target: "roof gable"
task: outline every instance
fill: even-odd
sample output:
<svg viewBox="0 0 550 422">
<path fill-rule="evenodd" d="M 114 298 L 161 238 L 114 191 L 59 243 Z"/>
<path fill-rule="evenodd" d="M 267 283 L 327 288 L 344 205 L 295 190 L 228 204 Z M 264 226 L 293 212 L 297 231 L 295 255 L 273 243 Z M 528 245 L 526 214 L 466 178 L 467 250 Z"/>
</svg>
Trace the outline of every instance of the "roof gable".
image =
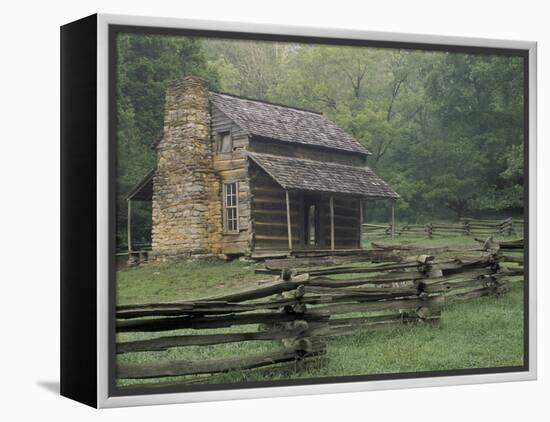
<svg viewBox="0 0 550 422">
<path fill-rule="evenodd" d="M 320 113 L 283 106 L 210 91 L 210 101 L 240 127 L 250 135 L 262 137 L 288 142 L 333 149 L 363 154 L 370 154 L 366 148 Z"/>
</svg>

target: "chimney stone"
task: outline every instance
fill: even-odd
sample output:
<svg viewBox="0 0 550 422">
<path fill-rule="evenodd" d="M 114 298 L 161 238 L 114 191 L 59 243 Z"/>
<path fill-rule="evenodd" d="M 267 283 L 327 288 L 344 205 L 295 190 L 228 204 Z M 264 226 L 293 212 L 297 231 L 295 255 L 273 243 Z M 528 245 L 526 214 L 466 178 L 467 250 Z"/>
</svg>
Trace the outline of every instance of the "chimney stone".
<svg viewBox="0 0 550 422">
<path fill-rule="evenodd" d="M 159 257 L 187 257 L 197 255 L 217 254 L 221 252 L 221 206 L 220 181 L 213 168 L 213 153 L 210 138 L 210 118 L 208 82 L 199 78 L 190 76 L 183 79 L 169 82 L 166 91 L 164 130 L 163 138 L 157 146 L 157 165 L 153 181 L 152 220 L 152 255 Z"/>
</svg>

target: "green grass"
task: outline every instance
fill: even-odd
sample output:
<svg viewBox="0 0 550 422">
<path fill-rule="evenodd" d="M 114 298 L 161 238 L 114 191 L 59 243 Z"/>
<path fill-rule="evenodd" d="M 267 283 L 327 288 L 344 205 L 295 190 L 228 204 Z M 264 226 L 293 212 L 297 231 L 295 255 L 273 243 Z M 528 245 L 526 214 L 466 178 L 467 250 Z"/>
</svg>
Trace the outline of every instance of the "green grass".
<svg viewBox="0 0 550 422">
<path fill-rule="evenodd" d="M 442 309 L 441 325 L 420 324 L 396 326 L 382 331 L 328 339 L 326 356 L 318 361 L 311 361 L 299 375 L 287 370 L 236 371 L 216 376 L 207 381 L 216 383 L 357 375 L 512 366 L 523 365 L 523 293 L 521 283 L 516 282 L 509 293 L 499 297 L 486 297 L 467 302 L 456 302 Z M 228 292 L 256 285 L 256 281 L 267 277 L 254 275 L 255 264 L 240 262 L 205 261 L 167 264 L 149 264 L 134 268 L 120 270 L 117 274 L 118 304 L 184 300 Z M 119 355 L 119 362 L 133 363 L 172 360 L 201 360 L 273 351 L 282 346 L 275 342 L 247 342 L 212 346 L 174 348 L 163 352 L 144 352 Z M 454 237 L 445 239 L 402 239 L 379 241 L 385 243 L 421 244 L 425 246 L 476 246 L 470 237 Z M 192 330 L 180 330 L 167 333 L 126 333 L 117 335 L 120 342 L 176 334 L 198 334 Z M 223 330 L 200 330 L 205 333 L 257 330 L 255 326 L 240 327 Z M 120 380 L 120 386 L 141 383 L 135 380 Z M 183 378 L 166 378 L 161 381 L 175 381 Z"/>
<path fill-rule="evenodd" d="M 390 237 L 382 238 L 366 239 L 364 243 L 364 248 L 372 248 L 371 242 L 379 244 L 389 244 L 412 245 L 416 245 L 424 247 L 442 247 L 447 246 L 452 248 L 467 247 L 479 247 L 480 243 L 475 241 L 474 238 L 485 239 L 487 236 L 460 236 L 462 235 L 444 237 L 440 236 L 436 236 L 430 239 L 424 236 L 420 236 L 418 237 L 405 235 L 401 237 L 396 235 L 393 241 Z M 503 240 L 512 240 L 516 237 L 502 237 Z M 496 236 L 495 239 L 499 239 Z"/>
<path fill-rule="evenodd" d="M 259 264 L 241 262 L 237 260 L 229 262 L 216 259 L 202 261 L 165 263 L 150 263 L 137 267 L 125 268 L 117 272 L 117 304 L 128 304 L 177 301 L 215 295 L 225 292 L 243 289 L 254 285 L 257 281 L 266 278 L 254 274 L 254 268 L 260 268 Z"/>
</svg>

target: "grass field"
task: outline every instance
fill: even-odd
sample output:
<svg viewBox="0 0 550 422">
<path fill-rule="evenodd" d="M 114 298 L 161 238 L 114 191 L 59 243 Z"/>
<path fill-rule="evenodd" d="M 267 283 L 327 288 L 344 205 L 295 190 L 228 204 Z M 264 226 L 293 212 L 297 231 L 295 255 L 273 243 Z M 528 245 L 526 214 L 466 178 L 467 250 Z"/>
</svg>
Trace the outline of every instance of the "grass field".
<svg viewBox="0 0 550 422">
<path fill-rule="evenodd" d="M 327 340 L 327 355 L 318 361 L 313 361 L 299 374 L 281 369 L 230 372 L 211 378 L 210 382 L 233 382 L 356 375 L 512 366 L 523 365 L 523 290 L 520 282 L 516 282 L 509 293 L 499 297 L 486 297 L 467 302 L 453 303 L 442 309 L 441 325 L 418 324 L 398 326 L 381 331 L 331 339 Z M 262 265 L 244 262 L 203 261 L 166 264 L 151 264 L 120 270 L 117 274 L 117 304 L 178 301 L 233 291 L 255 285 L 257 281 L 267 277 L 254 274 L 254 269 Z M 258 341 L 211 346 L 173 348 L 163 352 L 144 352 L 118 355 L 119 362 L 135 363 L 163 360 L 202 360 L 271 351 L 281 347 L 279 343 Z M 409 238 L 393 241 L 405 244 L 421 244 L 425 246 L 475 246 L 471 236 L 433 239 L 417 239 Z M 123 341 L 186 333 L 198 333 L 191 330 L 179 330 L 168 333 L 126 333 L 118 335 L 118 340 Z M 256 330 L 255 326 L 241 327 L 235 329 L 217 330 L 200 330 L 204 333 Z M 135 384 L 140 381 L 124 380 L 119 385 Z M 175 381 L 179 378 L 169 378 L 162 381 Z"/>
</svg>

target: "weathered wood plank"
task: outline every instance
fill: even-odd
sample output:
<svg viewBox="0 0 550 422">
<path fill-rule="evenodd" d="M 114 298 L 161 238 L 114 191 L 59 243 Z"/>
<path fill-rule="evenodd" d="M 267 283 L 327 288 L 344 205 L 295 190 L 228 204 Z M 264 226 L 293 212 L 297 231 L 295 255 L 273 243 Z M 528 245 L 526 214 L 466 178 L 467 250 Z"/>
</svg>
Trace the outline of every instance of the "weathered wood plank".
<svg viewBox="0 0 550 422">
<path fill-rule="evenodd" d="M 429 293 L 437 293 L 444 292 L 461 289 L 468 288 L 488 287 L 490 285 L 495 283 L 495 281 L 490 279 L 471 279 L 467 280 L 452 282 L 441 282 L 423 285 L 422 291 Z"/>
<path fill-rule="evenodd" d="M 170 316 L 193 315 L 210 315 L 239 313 L 262 310 L 271 310 L 294 304 L 294 300 L 276 300 L 274 299 L 267 302 L 251 303 L 253 304 L 234 303 L 221 301 L 219 302 L 197 302 L 162 304 L 138 305 L 116 310 L 116 319 L 127 319 L 140 318 L 152 316 Z"/>
<path fill-rule="evenodd" d="M 325 312 L 313 311 L 303 315 L 287 313 L 271 312 L 247 314 L 232 314 L 217 316 L 211 316 L 197 317 L 193 316 L 145 319 L 139 319 L 117 321 L 116 328 L 118 332 L 151 332 L 166 331 L 180 329 L 201 329 L 224 328 L 239 325 L 270 324 L 281 322 L 288 322 L 297 320 L 316 321 L 328 319 L 329 315 Z"/>
<path fill-rule="evenodd" d="M 289 348 L 280 351 L 258 354 L 250 356 L 198 361 L 178 361 L 158 362 L 134 364 L 119 364 L 117 368 L 117 374 L 118 378 L 129 379 L 153 378 L 223 372 L 240 369 L 250 369 L 270 365 L 277 363 L 293 361 L 297 358 L 297 350 L 293 348 Z M 313 356 L 324 353 L 325 349 L 324 345 L 315 345 L 305 356 Z"/>
<path fill-rule="evenodd" d="M 256 235 L 255 237 L 256 241 L 265 241 L 269 242 L 274 241 L 282 241 L 289 243 L 289 237 L 286 235 L 277 236 L 275 235 Z M 299 238 L 297 234 L 298 233 L 293 233 L 292 236 L 293 241 L 294 239 L 298 240 Z"/>
<path fill-rule="evenodd" d="M 402 325 L 405 323 L 421 322 L 419 318 L 393 321 L 365 324 L 361 324 L 349 326 L 340 326 L 330 327 L 329 330 L 323 329 L 321 333 L 317 334 L 313 333 L 314 336 L 321 337 L 334 337 L 356 335 L 360 333 L 387 330 L 388 328 Z M 436 324 L 440 322 L 440 316 L 431 316 L 421 321 L 425 322 L 429 322 L 433 324 Z"/>
<path fill-rule="evenodd" d="M 214 160 L 213 165 L 214 169 L 218 171 L 231 170 L 240 169 L 244 169 L 247 167 L 248 163 L 246 159 L 239 159 L 235 159 L 227 160 Z"/>
<path fill-rule="evenodd" d="M 153 339 L 133 341 L 117 343 L 115 351 L 119 354 L 124 353 L 148 351 L 162 351 L 176 347 L 223 344 L 250 341 L 271 341 L 291 338 L 295 338 L 300 335 L 307 336 L 307 323 L 302 327 L 278 331 L 262 331 L 238 333 L 207 334 L 201 335 L 168 336 Z"/>
<path fill-rule="evenodd" d="M 382 311 L 404 309 L 416 309 L 422 307 L 432 307 L 439 306 L 445 303 L 445 298 L 442 296 L 436 296 L 424 299 L 403 299 L 387 300 L 371 302 L 349 303 L 344 303 L 325 305 L 320 306 L 315 308 L 316 311 L 323 311 L 328 312 L 333 315 L 361 312 L 367 312 Z"/>
</svg>

